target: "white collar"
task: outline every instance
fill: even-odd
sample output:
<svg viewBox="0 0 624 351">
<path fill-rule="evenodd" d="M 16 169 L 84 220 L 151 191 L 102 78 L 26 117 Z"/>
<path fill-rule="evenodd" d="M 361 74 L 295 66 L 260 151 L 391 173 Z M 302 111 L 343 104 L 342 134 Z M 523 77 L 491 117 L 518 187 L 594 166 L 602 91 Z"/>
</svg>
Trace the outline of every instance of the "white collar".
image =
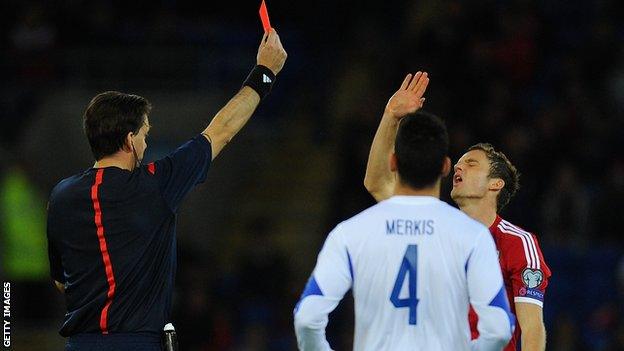
<svg viewBox="0 0 624 351">
<path fill-rule="evenodd" d="M 395 195 L 385 201 L 393 203 L 410 204 L 425 204 L 441 202 L 441 200 L 435 197 L 431 196 L 419 196 L 399 195 Z"/>
</svg>

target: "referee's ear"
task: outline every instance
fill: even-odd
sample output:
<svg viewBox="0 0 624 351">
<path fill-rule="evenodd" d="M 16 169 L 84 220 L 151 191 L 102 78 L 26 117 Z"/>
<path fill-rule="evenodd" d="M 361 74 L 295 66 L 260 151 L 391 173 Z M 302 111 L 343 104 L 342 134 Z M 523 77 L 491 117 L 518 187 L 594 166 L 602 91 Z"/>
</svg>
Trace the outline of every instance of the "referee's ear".
<svg viewBox="0 0 624 351">
<path fill-rule="evenodd" d="M 126 136 L 124 140 L 124 144 L 122 148 L 123 151 L 127 153 L 131 153 L 133 152 L 132 139 L 134 135 L 132 132 L 129 132 Z"/>
</svg>

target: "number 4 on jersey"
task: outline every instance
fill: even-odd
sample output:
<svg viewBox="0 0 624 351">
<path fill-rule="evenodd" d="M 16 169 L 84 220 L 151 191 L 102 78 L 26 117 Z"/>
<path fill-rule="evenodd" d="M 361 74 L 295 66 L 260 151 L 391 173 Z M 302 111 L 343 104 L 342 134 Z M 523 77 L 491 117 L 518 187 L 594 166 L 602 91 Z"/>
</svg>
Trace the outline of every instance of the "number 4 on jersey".
<svg viewBox="0 0 624 351">
<path fill-rule="evenodd" d="M 417 325 L 417 306 L 419 301 L 417 297 L 417 245 L 408 245 L 407 249 L 402 261 L 394 286 L 390 299 L 395 308 L 400 308 L 409 307 L 409 325 Z M 408 298 L 399 298 L 400 292 L 407 275 L 408 282 Z"/>
</svg>

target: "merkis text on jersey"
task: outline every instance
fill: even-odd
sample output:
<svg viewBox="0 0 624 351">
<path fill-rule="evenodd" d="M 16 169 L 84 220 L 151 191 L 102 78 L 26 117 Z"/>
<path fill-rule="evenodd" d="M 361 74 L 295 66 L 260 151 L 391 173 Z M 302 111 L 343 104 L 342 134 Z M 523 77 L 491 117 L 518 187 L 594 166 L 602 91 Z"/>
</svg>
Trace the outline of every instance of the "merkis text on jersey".
<svg viewBox="0 0 624 351">
<path fill-rule="evenodd" d="M 403 219 L 394 219 L 390 220 L 386 220 L 386 235 L 434 235 L 434 220 L 425 220 Z"/>
</svg>

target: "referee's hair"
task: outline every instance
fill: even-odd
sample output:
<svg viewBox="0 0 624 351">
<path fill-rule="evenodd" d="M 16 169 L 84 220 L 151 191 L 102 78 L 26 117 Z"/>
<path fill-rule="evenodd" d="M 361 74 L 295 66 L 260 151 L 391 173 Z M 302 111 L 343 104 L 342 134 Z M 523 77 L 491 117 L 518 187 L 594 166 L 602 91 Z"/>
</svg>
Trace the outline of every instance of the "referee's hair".
<svg viewBox="0 0 624 351">
<path fill-rule="evenodd" d="M 123 147 L 128 133 L 137 133 L 145 121 L 145 116 L 149 115 L 151 108 L 151 104 L 144 98 L 137 95 L 127 94 L 115 91 L 107 91 L 96 96 L 91 100 L 84 113 L 84 129 L 90 145 L 93 154 L 96 160 L 100 160 L 104 157 L 114 154 Z"/>
<path fill-rule="evenodd" d="M 395 142 L 395 153 L 397 160 L 397 170 L 401 182 L 411 187 L 419 189 L 431 186 L 441 177 L 445 159 L 448 153 L 449 145 L 448 133 L 444 123 L 438 116 L 422 111 L 406 116 L 402 119 L 399 126 Z"/>
</svg>

